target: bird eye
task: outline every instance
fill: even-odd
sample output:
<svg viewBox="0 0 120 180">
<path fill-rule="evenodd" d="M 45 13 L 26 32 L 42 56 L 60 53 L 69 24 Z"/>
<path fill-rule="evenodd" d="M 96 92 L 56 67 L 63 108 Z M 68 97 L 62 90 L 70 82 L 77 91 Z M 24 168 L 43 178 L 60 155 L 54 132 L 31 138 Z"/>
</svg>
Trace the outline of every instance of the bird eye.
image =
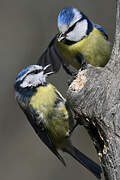
<svg viewBox="0 0 120 180">
<path fill-rule="evenodd" d="M 78 22 L 78 21 L 70 27 L 66 33 L 66 34 L 72 31 Z"/>
<path fill-rule="evenodd" d="M 36 70 L 32 73 L 36 74 L 40 71 Z"/>
</svg>

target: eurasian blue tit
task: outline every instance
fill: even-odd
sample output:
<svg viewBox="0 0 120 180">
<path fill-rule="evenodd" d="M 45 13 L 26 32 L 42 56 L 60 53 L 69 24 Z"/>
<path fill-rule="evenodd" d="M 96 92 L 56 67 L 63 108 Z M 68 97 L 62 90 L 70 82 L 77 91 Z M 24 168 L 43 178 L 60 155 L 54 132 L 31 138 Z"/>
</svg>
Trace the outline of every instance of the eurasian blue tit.
<svg viewBox="0 0 120 180">
<path fill-rule="evenodd" d="M 57 157 L 65 166 L 65 162 L 61 155 L 60 155 L 58 151 L 59 149 L 63 151 L 64 152 L 66 152 L 72 156 L 80 163 L 89 170 L 99 179 L 101 178 L 101 167 L 90 159 L 76 148 L 72 145 L 70 138 L 71 133 L 70 133 L 75 124 L 72 113 L 64 98 L 56 88 L 56 87 L 51 84 L 46 82 L 46 77 L 52 73 L 53 72 L 47 72 L 49 65 L 43 68 L 42 66 L 36 65 L 31 65 L 21 71 L 17 76 L 14 87 L 15 87 L 15 96 L 18 103 L 26 115 L 30 123 L 37 134 L 40 138 L 47 146 Z"/>
<path fill-rule="evenodd" d="M 77 9 L 76 8 L 68 7 L 64 7 L 60 12 L 58 16 L 58 27 L 59 33 L 55 35 L 55 36 L 51 41 L 48 47 L 44 52 L 42 56 L 38 59 L 38 64 L 44 66 L 48 64 L 51 64 L 50 70 L 57 72 L 60 68 L 61 64 L 62 64 L 66 71 L 71 74 L 69 70 L 69 65 L 71 65 L 77 70 L 81 68 L 81 70 L 85 68 L 86 68 L 87 64 L 92 64 L 90 65 L 104 67 L 107 63 L 109 59 L 110 55 L 110 42 L 108 41 L 108 37 L 106 31 L 100 25 L 96 24 L 92 21 L 84 14 Z"/>
</svg>

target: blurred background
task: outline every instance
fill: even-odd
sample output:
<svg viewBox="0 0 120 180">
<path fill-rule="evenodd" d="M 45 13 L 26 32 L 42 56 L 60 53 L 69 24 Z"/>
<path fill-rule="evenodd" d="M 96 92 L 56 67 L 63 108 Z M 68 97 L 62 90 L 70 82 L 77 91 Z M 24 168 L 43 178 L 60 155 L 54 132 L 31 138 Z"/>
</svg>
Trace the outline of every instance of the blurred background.
<svg viewBox="0 0 120 180">
<path fill-rule="evenodd" d="M 66 154 L 61 153 L 65 159 L 67 164 L 67 168 L 64 167 L 39 139 L 32 129 L 25 116 L 14 99 L 14 90 L 13 86 L 17 73 L 23 68 L 30 64 L 36 63 L 36 60 L 47 46 L 49 41 L 57 31 L 57 16 L 60 10 L 65 6 L 72 6 L 80 9 L 91 19 L 104 27 L 108 33 L 111 43 L 114 39 L 115 25 L 115 1 L 111 0 L 107 1 L 103 0 L 99 1 L 93 0 L 71 0 L 67 1 L 63 0 L 58 1 L 56 0 L 46 0 L 42 1 L 38 0 L 1 0 L 0 3 L 0 75 L 1 86 L 0 91 L 1 96 L 0 105 L 1 112 L 0 125 L 0 180 L 28 180 L 63 180 L 70 179 L 68 180 L 78 179 L 95 180 L 96 178 L 82 166 L 77 163 L 74 159 Z M 97 162 L 99 163 L 94 147 L 89 137 L 86 132 L 82 127 L 78 127 L 74 133 L 73 138 L 73 144 L 77 146 L 80 150 Z M 68 77 L 61 68 L 61 72 L 57 74 L 57 76 L 51 78 L 52 83 L 57 86 L 57 87 L 65 97 L 67 87 L 66 82 Z"/>
</svg>

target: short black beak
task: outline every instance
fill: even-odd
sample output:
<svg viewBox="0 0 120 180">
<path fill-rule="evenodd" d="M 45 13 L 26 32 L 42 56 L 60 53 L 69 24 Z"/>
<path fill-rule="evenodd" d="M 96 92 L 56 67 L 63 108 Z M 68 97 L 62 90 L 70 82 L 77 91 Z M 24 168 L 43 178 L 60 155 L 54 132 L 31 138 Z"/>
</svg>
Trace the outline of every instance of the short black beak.
<svg viewBox="0 0 120 180">
<path fill-rule="evenodd" d="M 46 145 L 57 157 L 62 163 L 65 167 L 66 165 L 66 164 L 64 160 L 60 154 L 58 152 L 50 137 L 47 128 L 46 130 L 46 126 L 44 130 L 39 132 L 38 135 L 40 138 Z"/>
<path fill-rule="evenodd" d="M 57 37 L 58 42 L 59 42 L 65 39 L 65 34 L 59 33 Z"/>
</svg>

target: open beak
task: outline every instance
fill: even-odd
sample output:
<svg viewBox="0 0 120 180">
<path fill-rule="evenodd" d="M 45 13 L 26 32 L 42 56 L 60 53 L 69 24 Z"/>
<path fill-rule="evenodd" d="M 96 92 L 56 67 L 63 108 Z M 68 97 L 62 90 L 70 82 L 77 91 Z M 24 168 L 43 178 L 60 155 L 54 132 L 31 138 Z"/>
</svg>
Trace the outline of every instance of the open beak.
<svg viewBox="0 0 120 180">
<path fill-rule="evenodd" d="M 50 67 L 52 65 L 50 64 L 46 65 L 43 69 L 44 71 Z"/>
<path fill-rule="evenodd" d="M 65 34 L 59 33 L 57 37 L 58 42 L 59 42 L 65 39 Z"/>
<path fill-rule="evenodd" d="M 50 69 L 48 68 L 52 66 L 53 65 L 49 64 L 45 66 L 43 70 L 45 75 L 47 76 L 55 73 L 52 71 L 50 71 L 46 72 L 46 70 Z"/>
<path fill-rule="evenodd" d="M 66 164 L 64 160 L 60 154 L 58 152 L 50 137 L 48 131 L 46 127 L 45 128 L 43 131 L 39 131 L 38 135 L 40 138 L 46 145 L 54 154 L 62 163 L 65 167 L 66 165 Z M 43 126 L 45 126 L 44 124 Z"/>
</svg>

